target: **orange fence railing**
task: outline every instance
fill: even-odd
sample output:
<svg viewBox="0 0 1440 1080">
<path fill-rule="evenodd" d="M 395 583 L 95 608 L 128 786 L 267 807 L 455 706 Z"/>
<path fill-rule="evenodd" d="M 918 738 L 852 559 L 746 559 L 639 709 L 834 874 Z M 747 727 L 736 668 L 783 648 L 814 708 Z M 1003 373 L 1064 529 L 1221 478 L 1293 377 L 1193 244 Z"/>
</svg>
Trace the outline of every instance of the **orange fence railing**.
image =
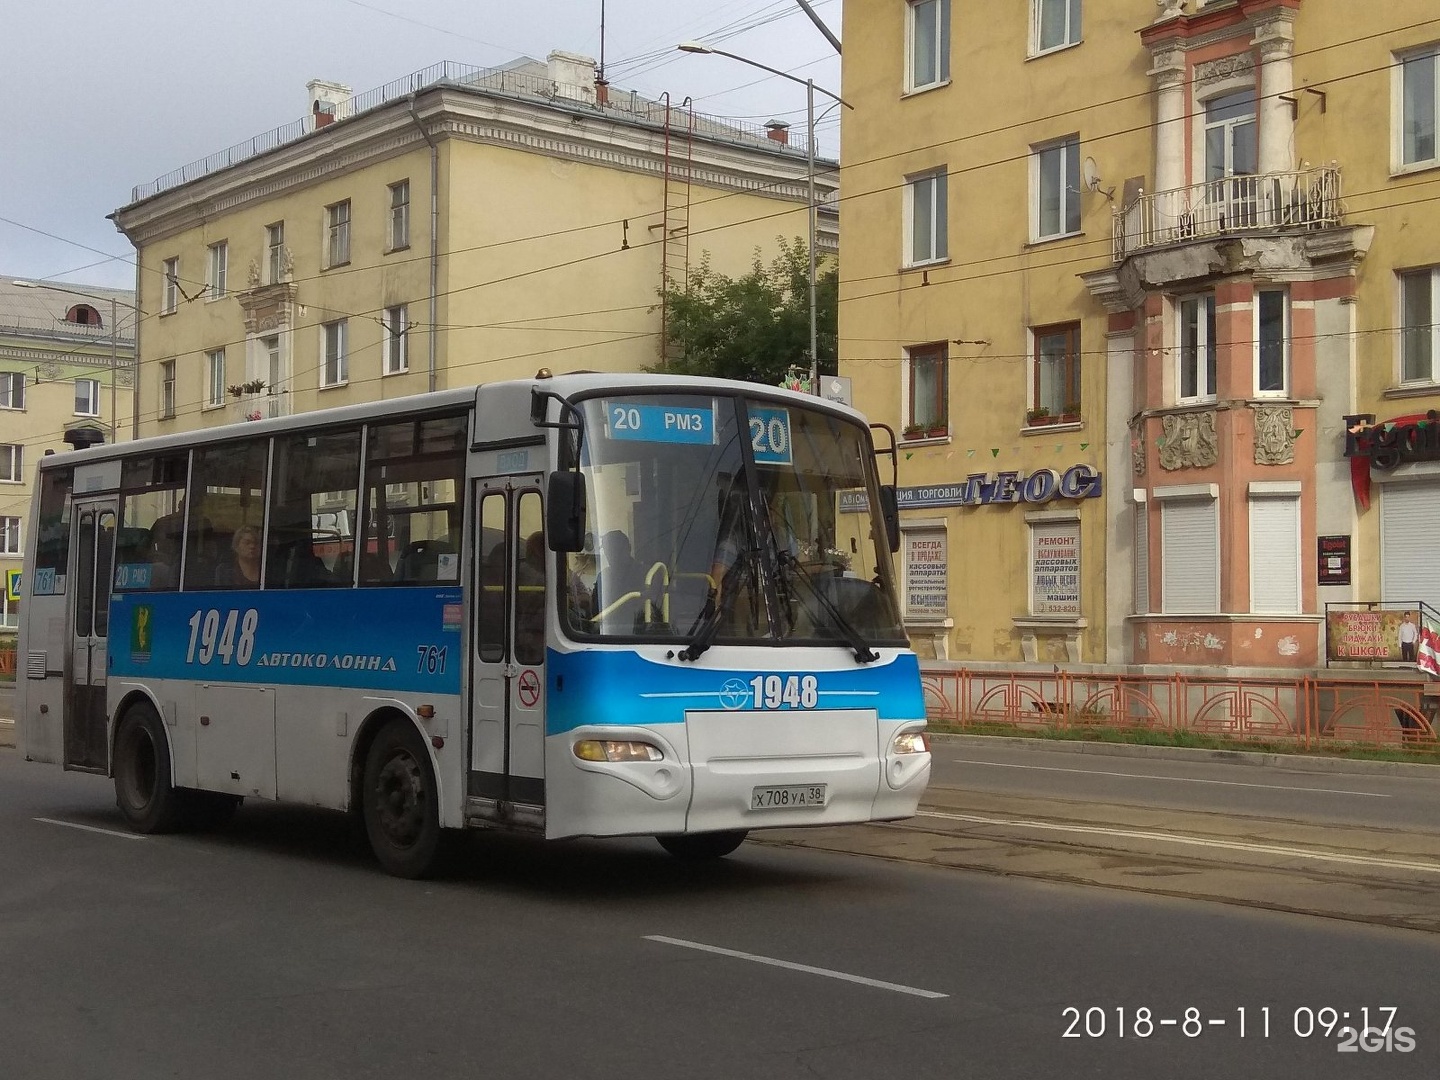
<svg viewBox="0 0 1440 1080">
<path fill-rule="evenodd" d="M 1242 739 L 1296 744 L 1298 749 L 1312 749 L 1331 742 L 1434 749 L 1440 697 L 1426 695 L 1424 680 L 1389 680 L 1305 675 L 1255 678 L 1178 674 L 1158 675 L 998 672 L 932 668 L 921 670 L 926 708 L 931 722 L 962 727 L 1003 725 L 1019 729 L 1102 727 L 1180 731 Z"/>
</svg>

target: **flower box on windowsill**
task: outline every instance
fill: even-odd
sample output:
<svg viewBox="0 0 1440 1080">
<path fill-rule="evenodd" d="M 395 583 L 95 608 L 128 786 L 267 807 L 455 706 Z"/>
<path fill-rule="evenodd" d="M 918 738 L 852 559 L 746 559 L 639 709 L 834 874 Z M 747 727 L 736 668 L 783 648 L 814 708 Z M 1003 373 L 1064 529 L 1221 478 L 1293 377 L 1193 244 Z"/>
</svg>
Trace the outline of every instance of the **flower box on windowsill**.
<svg viewBox="0 0 1440 1080">
<path fill-rule="evenodd" d="M 1052 414 L 1033 411 L 1026 414 L 1026 426 L 1033 427 L 1079 423 L 1081 419 L 1079 412 L 1069 412 L 1058 414 Z"/>
<path fill-rule="evenodd" d="M 929 428 L 913 427 L 905 428 L 901 435 L 901 441 L 910 442 L 934 439 L 941 439 L 948 436 L 948 429 L 945 425 Z"/>
</svg>

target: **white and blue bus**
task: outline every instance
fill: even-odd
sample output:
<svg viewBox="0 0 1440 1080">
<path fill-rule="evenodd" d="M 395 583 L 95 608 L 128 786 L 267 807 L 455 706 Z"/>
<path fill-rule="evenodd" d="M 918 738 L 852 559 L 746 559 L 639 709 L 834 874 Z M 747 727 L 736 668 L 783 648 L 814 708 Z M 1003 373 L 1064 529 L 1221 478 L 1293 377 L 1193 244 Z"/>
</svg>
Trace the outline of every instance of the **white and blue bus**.
<svg viewBox="0 0 1440 1080">
<path fill-rule="evenodd" d="M 900 819 L 914 813 L 931 771 L 919 670 L 899 619 L 891 563 L 897 532 L 893 481 L 882 485 L 871 429 L 854 409 L 787 391 L 714 379 L 540 372 L 537 377 L 48 455 L 42 459 L 26 554 L 17 705 L 19 744 L 26 758 L 113 777 L 120 812 L 134 830 L 156 832 L 219 823 L 247 796 L 349 810 L 360 815 L 380 864 L 395 875 L 420 876 L 432 867 L 444 829 L 516 828 L 549 838 L 650 835 L 679 857 L 718 857 L 733 851 L 751 830 Z"/>
</svg>

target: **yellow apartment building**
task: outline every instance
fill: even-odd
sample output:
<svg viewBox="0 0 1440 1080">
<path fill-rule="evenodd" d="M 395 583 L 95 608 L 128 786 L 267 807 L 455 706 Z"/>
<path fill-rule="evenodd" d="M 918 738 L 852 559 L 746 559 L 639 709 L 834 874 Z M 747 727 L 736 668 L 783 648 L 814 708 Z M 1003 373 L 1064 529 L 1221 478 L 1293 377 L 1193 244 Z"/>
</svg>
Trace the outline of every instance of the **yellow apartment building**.
<svg viewBox="0 0 1440 1080">
<path fill-rule="evenodd" d="M 132 415 L 134 298 L 130 291 L 46 282 L 30 282 L 11 275 L 0 278 L 0 633 L 17 628 L 21 599 L 14 577 L 20 572 L 37 459 L 46 453 L 130 436 Z"/>
<path fill-rule="evenodd" d="M 139 335 L 141 431 L 156 434 L 534 374 L 538 368 L 634 371 L 661 363 L 665 313 L 661 281 L 681 282 L 702 257 L 723 273 L 746 273 L 758 251 L 767 259 L 778 252 L 777 238 L 807 235 L 807 149 L 781 122 L 747 126 L 700 115 L 684 101 L 651 101 L 599 81 L 593 59 L 555 51 L 543 62 L 525 59 L 491 70 L 446 63 L 360 95 L 337 83 L 311 82 L 309 116 L 136 188 L 129 203 L 111 216 L 137 249 L 140 304 L 147 313 Z M 836 250 L 835 212 L 821 211 L 817 249 Z M 838 177 L 833 160 L 816 165 L 818 195 L 833 195 Z"/>
<path fill-rule="evenodd" d="M 1440 562 L 1428 553 L 1440 514 L 1440 258 L 1434 184 L 1440 177 L 1440 28 L 1429 0 L 1399 0 L 1367 8 L 1363 22 L 1344 0 L 1027 0 L 981 7 L 940 0 L 849 0 L 845 32 L 870 46 L 844 54 L 843 180 L 839 366 L 872 416 L 898 432 L 906 618 L 917 647 L 940 658 L 966 662 L 1305 669 L 1357 660 L 1413 665 L 1414 634 L 1401 629 L 1405 611 L 1440 606 Z"/>
</svg>

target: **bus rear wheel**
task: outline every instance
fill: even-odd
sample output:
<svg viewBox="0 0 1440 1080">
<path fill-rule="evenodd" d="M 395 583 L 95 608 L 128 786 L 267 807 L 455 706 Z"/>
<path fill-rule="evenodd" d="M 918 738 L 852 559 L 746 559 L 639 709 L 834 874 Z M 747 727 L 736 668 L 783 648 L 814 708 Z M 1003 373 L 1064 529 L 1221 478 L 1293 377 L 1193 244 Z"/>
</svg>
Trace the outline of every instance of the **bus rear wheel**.
<svg viewBox="0 0 1440 1080">
<path fill-rule="evenodd" d="M 138 702 L 125 711 L 116 736 L 113 773 L 118 806 L 122 815 L 133 830 L 145 834 L 172 832 L 182 825 L 186 809 L 184 794 L 173 786 L 167 739 L 159 717 L 150 702 Z"/>
<path fill-rule="evenodd" d="M 711 860 L 724 857 L 734 852 L 746 839 L 748 832 L 744 830 L 677 835 L 657 836 L 657 841 L 668 853 L 677 858 L 689 861 Z"/>
<path fill-rule="evenodd" d="M 370 846 L 383 869 L 396 876 L 413 879 L 425 876 L 434 869 L 442 836 L 438 818 L 437 784 L 422 740 L 412 725 L 399 719 L 388 722 L 371 745 L 366 759 L 362 797 L 362 810 Z"/>
</svg>

